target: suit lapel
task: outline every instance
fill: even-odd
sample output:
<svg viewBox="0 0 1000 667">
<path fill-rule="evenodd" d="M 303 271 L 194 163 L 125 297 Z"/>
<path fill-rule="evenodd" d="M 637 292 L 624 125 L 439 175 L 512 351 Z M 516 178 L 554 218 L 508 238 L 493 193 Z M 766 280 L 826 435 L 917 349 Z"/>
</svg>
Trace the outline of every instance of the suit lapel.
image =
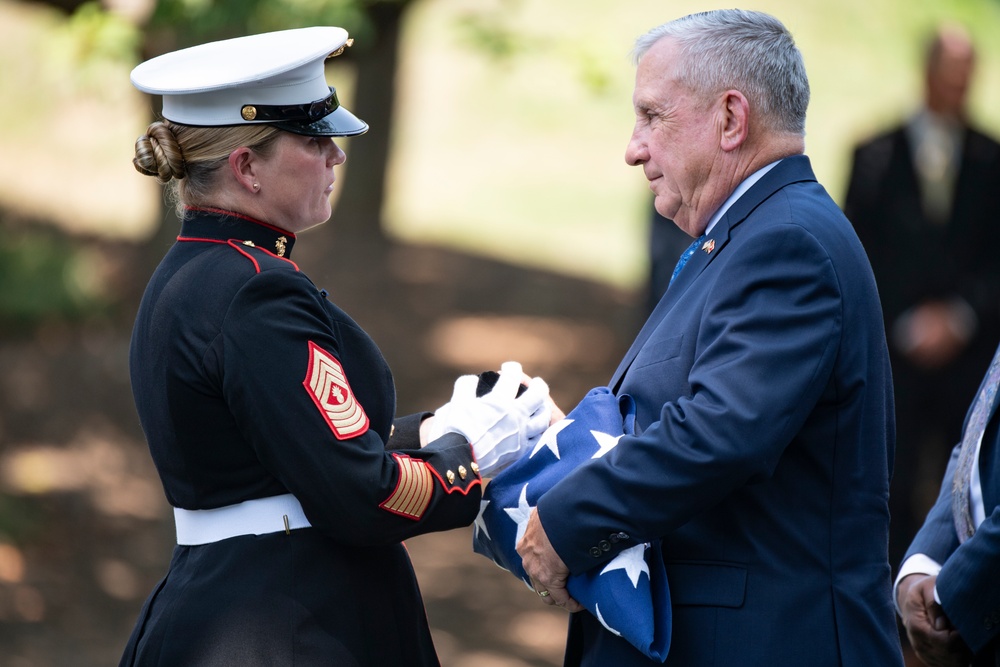
<svg viewBox="0 0 1000 667">
<path fill-rule="evenodd" d="M 621 381 L 635 357 L 660 323 L 671 310 L 680 298 L 694 282 L 696 278 L 721 251 L 729 240 L 729 225 L 724 225 L 725 215 L 690 258 L 684 268 L 670 285 L 650 315 L 615 372 L 609 385 L 613 391 L 617 391 Z"/>
<path fill-rule="evenodd" d="M 807 156 L 801 155 L 784 159 L 767 173 L 733 204 L 707 236 L 704 242 L 695 252 L 662 297 L 647 320 L 613 375 L 608 387 L 617 392 L 623 378 L 635 357 L 652 334 L 681 297 L 692 287 L 700 275 L 726 248 L 733 232 L 761 203 L 788 184 L 803 181 L 816 181 Z"/>
</svg>

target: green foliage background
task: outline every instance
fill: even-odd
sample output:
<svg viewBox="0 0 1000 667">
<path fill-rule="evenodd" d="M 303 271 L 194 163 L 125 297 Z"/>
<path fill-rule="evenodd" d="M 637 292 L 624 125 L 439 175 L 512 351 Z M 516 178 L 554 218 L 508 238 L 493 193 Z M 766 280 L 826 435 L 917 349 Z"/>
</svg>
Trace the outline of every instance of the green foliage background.
<svg viewBox="0 0 1000 667">
<path fill-rule="evenodd" d="M 603 0 L 410 0 L 397 80 L 397 126 L 370 130 L 391 133 L 393 146 L 383 220 L 390 235 L 412 242 L 437 243 L 632 287 L 641 286 L 646 272 L 646 230 L 650 200 L 643 176 L 622 159 L 633 121 L 630 100 L 634 70 L 628 55 L 636 35 L 676 16 L 719 6 L 702 0 L 630 0 L 626 3 Z M 0 0 L 0 97 L 15 102 L 0 105 L 0 205 L 81 233 L 140 239 L 156 225 L 158 189 L 131 169 L 132 143 L 147 121 L 149 110 L 127 81 L 143 37 L 123 16 L 100 13 L 93 4 L 69 19 L 20 0 Z M 982 55 L 972 98 L 972 117 L 980 124 L 1000 135 L 1000 0 L 757 0 L 752 7 L 775 14 L 791 28 L 805 56 L 813 90 L 806 147 L 821 180 L 838 201 L 842 196 L 851 148 L 856 141 L 910 112 L 920 96 L 920 56 L 924 37 L 938 20 L 957 20 L 973 31 Z M 321 21 L 350 27 L 359 50 L 372 42 L 357 0 L 277 0 L 272 2 L 225 0 L 162 0 L 153 19 L 152 43 L 171 26 L 184 25 L 178 40 L 187 44 L 220 30 L 239 34 Z M 349 107 L 354 73 L 340 63 L 329 75 Z M 233 19 L 211 19 L 205 8 L 230 3 Z M 347 143 L 349 173 L 352 153 L 365 150 L 365 136 Z"/>
<path fill-rule="evenodd" d="M 721 6 L 702 0 L 631 0 L 627 3 L 524 0 L 516 3 L 435 0 L 418 4 L 412 16 L 403 72 L 398 151 L 392 167 L 390 228 L 404 238 L 460 244 L 629 286 L 641 285 L 646 273 L 646 228 L 651 200 L 642 174 L 624 163 L 624 153 L 632 125 L 631 92 L 634 70 L 628 55 L 635 37 L 657 24 L 688 13 Z M 838 202 L 842 197 L 851 149 L 856 141 L 910 112 L 920 97 L 920 61 L 924 38 L 939 20 L 960 21 L 973 32 L 982 54 L 971 101 L 974 120 L 1000 133 L 1000 3 L 995 0 L 943 0 L 907 2 L 892 0 L 757 0 L 751 7 L 777 15 L 792 31 L 804 55 L 812 86 L 806 148 L 819 177 Z M 504 39 L 485 40 L 467 25 L 475 11 L 474 25 L 486 24 Z M 486 57 L 477 57 L 475 45 L 485 45 Z"/>
</svg>

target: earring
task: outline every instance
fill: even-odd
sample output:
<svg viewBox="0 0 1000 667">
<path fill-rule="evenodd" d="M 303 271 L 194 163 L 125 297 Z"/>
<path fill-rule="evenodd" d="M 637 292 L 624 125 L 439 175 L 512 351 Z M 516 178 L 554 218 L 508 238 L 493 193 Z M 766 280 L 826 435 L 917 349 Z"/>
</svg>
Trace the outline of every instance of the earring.
<svg viewBox="0 0 1000 667">
<path fill-rule="evenodd" d="M 260 186 L 260 184 L 258 183 L 254 183 L 253 186 L 252 185 L 254 191 L 255 191 L 259 190 Z"/>
</svg>

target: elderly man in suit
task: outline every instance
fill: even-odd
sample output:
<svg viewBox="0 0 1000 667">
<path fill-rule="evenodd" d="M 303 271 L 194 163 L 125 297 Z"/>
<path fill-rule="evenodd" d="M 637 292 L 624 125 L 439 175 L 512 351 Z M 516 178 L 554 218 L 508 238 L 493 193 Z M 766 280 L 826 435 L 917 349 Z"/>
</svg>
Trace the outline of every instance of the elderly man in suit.
<svg viewBox="0 0 1000 667">
<path fill-rule="evenodd" d="M 942 483 L 939 497 L 908 550 L 897 579 L 897 608 L 911 644 L 919 657 L 930 667 L 993 667 L 1000 664 L 1000 503 L 1000 432 L 996 417 L 997 387 L 1000 382 L 1000 351 L 999 347 L 967 416 L 961 441 L 955 447 Z"/>
<path fill-rule="evenodd" d="M 658 210 L 696 240 L 678 264 L 674 279 L 611 379 L 611 388 L 636 400 L 636 436 L 624 436 L 614 450 L 577 468 L 538 500 L 517 550 L 542 602 L 580 610 L 565 588 L 567 575 L 601 567 L 624 549 L 660 539 L 672 598 L 673 636 L 666 665 L 700 667 L 747 665 L 786 667 L 899 666 L 902 661 L 893 611 L 887 550 L 888 492 L 894 441 L 892 384 L 878 295 L 868 260 L 852 226 L 815 178 L 803 148 L 809 89 L 803 61 L 788 30 L 775 18 L 757 12 L 726 10 L 691 15 L 655 28 L 636 42 L 637 71 L 633 99 L 636 121 L 625 159 L 644 170 Z M 594 616 L 584 611 L 571 616 L 565 665 L 649 665 L 651 661 L 602 626 Z"/>
</svg>

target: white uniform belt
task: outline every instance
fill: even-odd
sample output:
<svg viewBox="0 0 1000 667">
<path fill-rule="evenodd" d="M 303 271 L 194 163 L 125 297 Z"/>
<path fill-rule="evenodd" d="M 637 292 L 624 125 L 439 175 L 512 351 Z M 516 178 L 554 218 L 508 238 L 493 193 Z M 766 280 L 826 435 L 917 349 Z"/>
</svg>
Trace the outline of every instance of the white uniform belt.
<svg viewBox="0 0 1000 667">
<path fill-rule="evenodd" d="M 174 512 L 178 545 L 202 545 L 242 535 L 259 535 L 311 527 L 298 500 L 291 493 L 267 498 L 255 499 L 224 507 L 206 510 L 188 510 L 174 507 Z"/>
</svg>

